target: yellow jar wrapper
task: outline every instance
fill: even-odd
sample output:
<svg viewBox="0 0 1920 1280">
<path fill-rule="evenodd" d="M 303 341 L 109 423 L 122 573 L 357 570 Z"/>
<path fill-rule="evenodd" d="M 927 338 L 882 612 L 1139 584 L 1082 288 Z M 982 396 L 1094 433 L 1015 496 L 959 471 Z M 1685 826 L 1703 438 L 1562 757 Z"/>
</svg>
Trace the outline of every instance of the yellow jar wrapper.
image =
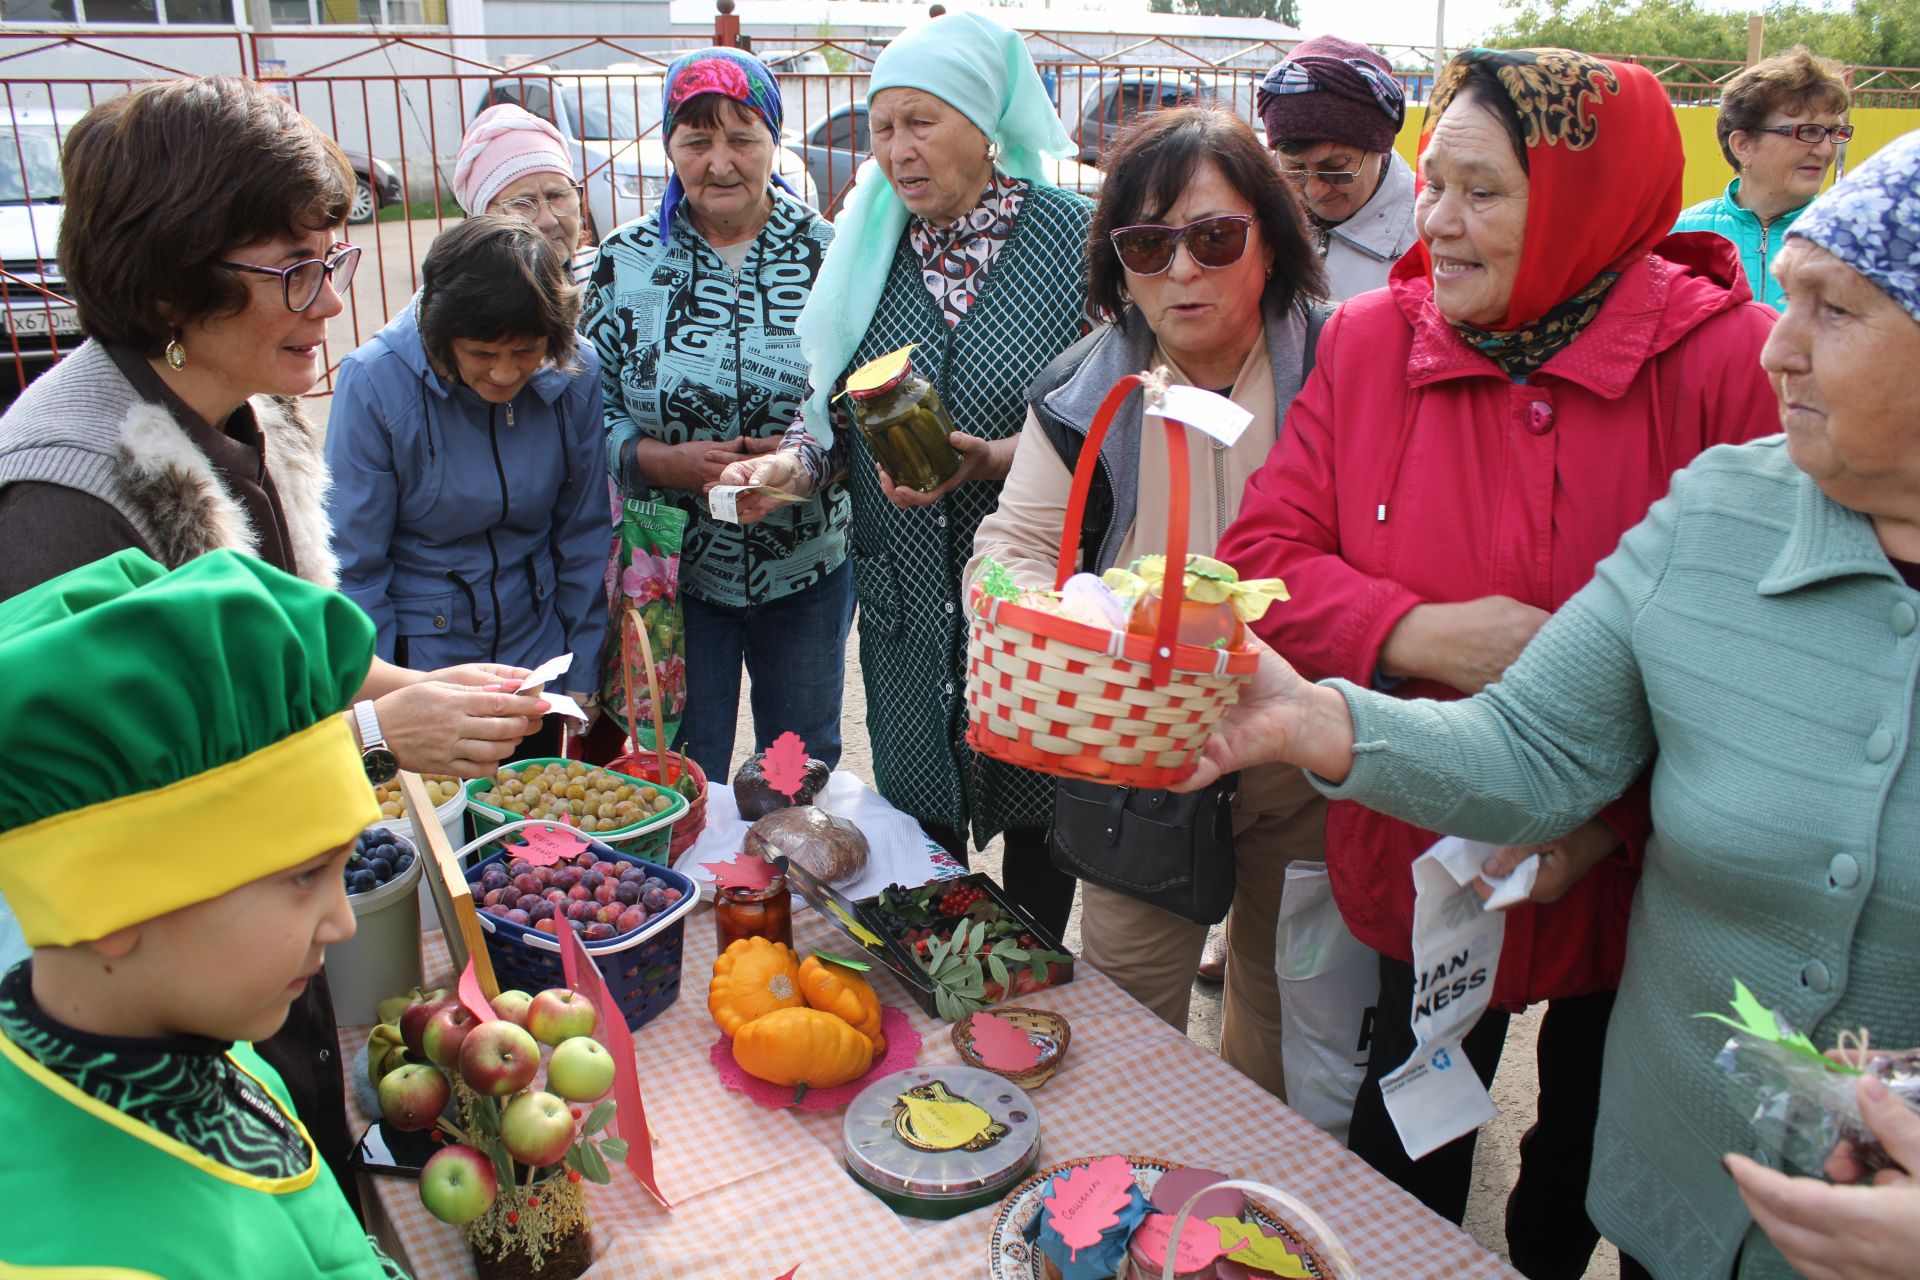
<svg viewBox="0 0 1920 1280">
<path fill-rule="evenodd" d="M 1290 598 L 1284 582 L 1279 578 L 1241 580 L 1231 566 L 1210 557 L 1188 555 L 1184 582 L 1185 598 L 1204 604 L 1230 603 L 1236 616 L 1244 623 L 1259 621 L 1272 604 Z M 1137 597 L 1146 593 L 1162 595 L 1166 568 L 1166 557 L 1157 555 L 1137 558 L 1128 569 L 1113 568 L 1106 571 L 1102 580 L 1119 595 Z"/>
</svg>

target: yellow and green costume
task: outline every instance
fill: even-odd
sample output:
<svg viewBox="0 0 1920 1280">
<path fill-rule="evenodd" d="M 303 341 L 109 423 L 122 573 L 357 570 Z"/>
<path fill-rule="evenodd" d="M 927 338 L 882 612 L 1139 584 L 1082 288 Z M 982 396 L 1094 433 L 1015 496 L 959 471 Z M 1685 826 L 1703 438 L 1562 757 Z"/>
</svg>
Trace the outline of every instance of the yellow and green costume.
<svg viewBox="0 0 1920 1280">
<path fill-rule="evenodd" d="M 13 783 L 0 796 L 0 883 L 33 947 L 72 946 L 228 892 L 349 841 L 377 815 L 342 708 L 365 677 L 373 646 L 373 627 L 351 602 L 243 555 L 217 551 L 171 573 L 131 550 L 57 578 L 0 606 L 0 757 L 14 763 Z M 31 959 L 0 977 L 0 1131 L 15 1135 L 0 1163 L 0 1274 L 167 1277 L 304 1276 L 380 1280 L 399 1273 L 367 1239 L 290 1105 L 280 1078 L 249 1047 L 190 1036 L 136 1040 L 83 1033 L 54 1019 L 33 999 Z"/>
</svg>

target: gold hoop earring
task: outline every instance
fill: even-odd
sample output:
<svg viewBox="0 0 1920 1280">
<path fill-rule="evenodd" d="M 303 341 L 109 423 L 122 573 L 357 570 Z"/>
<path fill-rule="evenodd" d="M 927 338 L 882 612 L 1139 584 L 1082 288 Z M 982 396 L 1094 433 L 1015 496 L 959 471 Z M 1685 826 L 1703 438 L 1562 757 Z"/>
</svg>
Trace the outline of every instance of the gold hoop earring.
<svg viewBox="0 0 1920 1280">
<path fill-rule="evenodd" d="M 187 361 L 186 352 L 176 336 L 168 341 L 164 350 L 164 358 L 168 366 L 175 371 L 181 371 L 186 367 Z"/>
</svg>

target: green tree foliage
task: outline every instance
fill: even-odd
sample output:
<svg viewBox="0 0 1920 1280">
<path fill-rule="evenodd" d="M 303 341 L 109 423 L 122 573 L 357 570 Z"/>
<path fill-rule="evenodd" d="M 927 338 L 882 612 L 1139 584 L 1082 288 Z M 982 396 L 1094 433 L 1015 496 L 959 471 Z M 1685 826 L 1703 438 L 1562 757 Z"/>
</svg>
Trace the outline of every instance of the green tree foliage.
<svg viewBox="0 0 1920 1280">
<path fill-rule="evenodd" d="M 1294 27 L 1299 25 L 1298 0 L 1151 0 L 1151 11 L 1159 13 L 1175 13 L 1195 15 L 1263 18 Z"/>
<path fill-rule="evenodd" d="M 1600 53 L 1663 55 L 1672 57 L 1741 60 L 1746 57 L 1748 12 L 1725 12 L 1695 0 L 1508 0 L 1508 19 L 1486 35 L 1485 43 L 1496 46 L 1552 45 Z M 1765 51 L 1774 52 L 1802 43 L 1815 52 L 1853 64 L 1920 68 L 1920 5 L 1913 0 L 1854 0 L 1850 7 L 1828 9 L 1798 0 L 1784 0 L 1759 9 L 1765 19 Z"/>
</svg>

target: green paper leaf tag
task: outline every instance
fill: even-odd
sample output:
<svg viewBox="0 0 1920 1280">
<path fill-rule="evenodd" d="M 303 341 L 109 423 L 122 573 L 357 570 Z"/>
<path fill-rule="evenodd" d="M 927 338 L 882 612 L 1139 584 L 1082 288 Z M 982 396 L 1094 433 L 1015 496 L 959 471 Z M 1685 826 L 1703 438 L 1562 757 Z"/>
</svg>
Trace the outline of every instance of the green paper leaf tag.
<svg viewBox="0 0 1920 1280">
<path fill-rule="evenodd" d="M 1824 1055 L 1804 1034 L 1791 1030 L 1775 1012 L 1767 1007 L 1737 978 L 1734 983 L 1735 991 L 1731 1004 L 1735 1017 L 1730 1017 L 1716 1012 L 1698 1013 L 1692 1016 L 1718 1021 L 1754 1039 L 1773 1044 L 1818 1064 L 1825 1069 L 1845 1074 L 1860 1075 L 1861 1071 L 1836 1062 Z"/>
</svg>

